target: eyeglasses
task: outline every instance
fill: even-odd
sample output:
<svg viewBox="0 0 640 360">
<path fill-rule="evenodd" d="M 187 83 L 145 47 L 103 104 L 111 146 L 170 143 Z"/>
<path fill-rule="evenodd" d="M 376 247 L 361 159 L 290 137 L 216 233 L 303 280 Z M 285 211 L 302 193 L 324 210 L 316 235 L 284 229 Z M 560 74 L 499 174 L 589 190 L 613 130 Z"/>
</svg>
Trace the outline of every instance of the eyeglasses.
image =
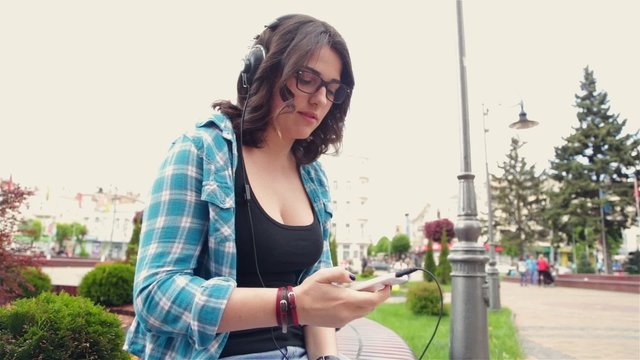
<svg viewBox="0 0 640 360">
<path fill-rule="evenodd" d="M 328 82 L 323 80 L 319 75 L 311 71 L 302 69 L 297 71 L 296 76 L 296 88 L 306 94 L 315 94 L 323 85 L 326 89 L 326 98 L 330 101 L 338 104 L 343 102 L 347 97 L 350 92 L 349 87 L 334 80 Z"/>
</svg>

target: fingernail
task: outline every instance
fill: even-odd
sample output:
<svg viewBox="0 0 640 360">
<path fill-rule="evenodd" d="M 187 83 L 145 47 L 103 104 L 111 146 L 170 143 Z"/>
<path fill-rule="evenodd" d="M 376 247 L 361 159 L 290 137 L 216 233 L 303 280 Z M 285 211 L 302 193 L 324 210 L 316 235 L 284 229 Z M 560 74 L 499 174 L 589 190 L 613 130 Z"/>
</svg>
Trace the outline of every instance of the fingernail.
<svg viewBox="0 0 640 360">
<path fill-rule="evenodd" d="M 357 280 L 356 279 L 356 275 L 351 273 L 349 273 L 349 278 L 353 281 Z"/>
</svg>

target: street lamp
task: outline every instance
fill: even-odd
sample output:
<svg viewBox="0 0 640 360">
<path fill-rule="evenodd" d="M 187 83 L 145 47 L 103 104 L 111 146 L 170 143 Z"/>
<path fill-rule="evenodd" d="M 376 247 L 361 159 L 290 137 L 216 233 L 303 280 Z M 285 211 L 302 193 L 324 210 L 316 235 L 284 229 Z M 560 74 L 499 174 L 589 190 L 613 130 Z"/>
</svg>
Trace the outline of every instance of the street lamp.
<svg viewBox="0 0 640 360">
<path fill-rule="evenodd" d="M 493 225 L 492 193 L 491 190 L 491 181 L 488 163 L 487 147 L 486 134 L 488 131 L 486 127 L 485 118 L 489 114 L 483 103 L 483 131 L 486 178 L 488 217 L 488 228 L 489 252 L 489 266 L 487 270 L 488 283 L 489 287 L 489 307 L 493 310 L 499 310 L 501 307 L 500 295 L 499 272 L 496 266 L 496 243 L 494 238 Z M 538 121 L 529 120 L 523 109 L 523 101 L 521 100 L 519 104 L 521 109 L 518 120 L 508 127 L 515 129 L 527 129 L 538 125 Z"/>
<path fill-rule="evenodd" d="M 471 171 L 471 162 L 466 75 L 464 34 L 462 0 L 456 0 L 457 16 L 458 45 L 461 91 L 461 143 L 462 149 L 461 173 L 458 177 L 460 192 L 458 214 L 455 229 L 459 242 L 454 245 L 448 258 L 452 266 L 451 281 L 450 359 L 488 359 L 489 355 L 486 299 L 483 293 L 483 286 L 486 278 L 485 265 L 488 260 L 484 247 L 477 243 L 481 226 L 477 216 L 476 198 L 473 181 L 475 177 Z"/>
<path fill-rule="evenodd" d="M 500 297 L 499 272 L 496 266 L 496 252 L 493 234 L 493 214 L 492 203 L 491 180 L 488 164 L 488 160 L 486 140 L 486 134 L 488 131 L 486 127 L 485 119 L 488 114 L 488 109 L 485 108 L 483 103 L 483 133 L 484 147 L 485 163 L 486 179 L 487 195 L 488 217 L 488 226 L 489 254 L 489 266 L 487 270 L 488 283 L 489 287 L 489 307 L 493 310 L 499 310 L 501 307 Z"/>
<path fill-rule="evenodd" d="M 510 123 L 510 128 L 517 129 L 527 129 L 535 126 L 539 124 L 538 123 L 537 121 L 527 119 L 527 115 L 523 108 L 523 101 L 521 100 L 519 104 L 521 108 L 521 110 L 519 114 L 519 120 L 511 124 Z"/>
</svg>

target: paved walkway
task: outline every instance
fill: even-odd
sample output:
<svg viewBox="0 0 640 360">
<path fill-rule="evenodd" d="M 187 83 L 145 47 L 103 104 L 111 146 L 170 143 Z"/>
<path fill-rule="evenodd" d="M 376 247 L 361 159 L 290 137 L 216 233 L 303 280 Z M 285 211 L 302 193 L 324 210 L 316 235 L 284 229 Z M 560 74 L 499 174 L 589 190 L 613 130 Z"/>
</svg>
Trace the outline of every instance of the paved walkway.
<svg viewBox="0 0 640 360">
<path fill-rule="evenodd" d="M 501 282 L 501 305 L 512 310 L 519 335 L 527 360 L 558 359 L 577 359 L 640 360 L 640 294 L 560 287 L 547 287 L 543 288 L 535 286 L 521 287 L 517 283 Z"/>
</svg>

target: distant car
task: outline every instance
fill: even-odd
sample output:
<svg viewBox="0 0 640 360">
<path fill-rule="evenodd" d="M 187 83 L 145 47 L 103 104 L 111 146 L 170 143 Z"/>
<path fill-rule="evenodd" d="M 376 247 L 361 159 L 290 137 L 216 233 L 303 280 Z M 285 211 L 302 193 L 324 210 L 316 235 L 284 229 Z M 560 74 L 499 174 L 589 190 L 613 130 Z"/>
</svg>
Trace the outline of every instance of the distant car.
<svg viewBox="0 0 640 360">
<path fill-rule="evenodd" d="M 390 268 L 389 264 L 385 263 L 387 262 L 379 261 L 372 261 L 370 265 L 370 266 L 374 268 L 374 270 L 381 270 L 388 271 Z"/>
</svg>

